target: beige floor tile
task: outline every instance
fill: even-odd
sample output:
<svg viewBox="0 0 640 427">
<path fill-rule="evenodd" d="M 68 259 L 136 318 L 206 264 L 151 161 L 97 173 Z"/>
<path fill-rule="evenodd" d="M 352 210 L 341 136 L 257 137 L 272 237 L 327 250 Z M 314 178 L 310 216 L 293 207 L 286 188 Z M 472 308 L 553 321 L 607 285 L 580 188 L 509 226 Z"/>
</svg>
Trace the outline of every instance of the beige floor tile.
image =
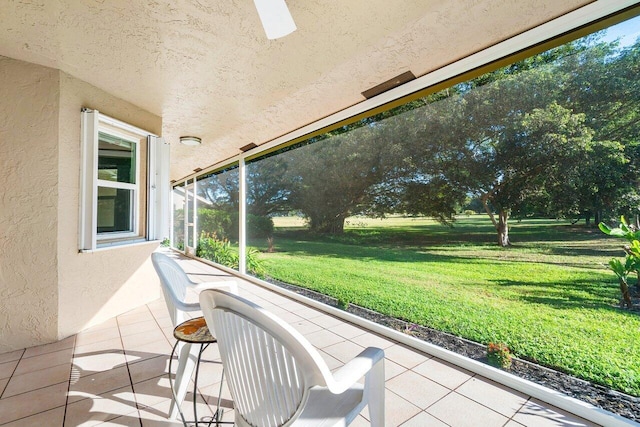
<svg viewBox="0 0 640 427">
<path fill-rule="evenodd" d="M 127 337 L 127 336 L 139 334 L 147 332 L 154 332 L 161 329 L 156 320 L 157 319 L 152 318 L 152 319 L 136 323 L 120 325 L 119 327 L 120 331 L 121 337 Z"/>
<path fill-rule="evenodd" d="M 348 426 L 350 427 L 370 427 L 370 422 L 361 415 L 358 415 L 354 421 Z"/>
<path fill-rule="evenodd" d="M 476 376 L 463 384 L 455 391 L 465 396 L 506 416 L 511 417 L 527 402 L 527 396 L 487 379 Z"/>
<path fill-rule="evenodd" d="M 84 376 L 106 371 L 126 365 L 126 359 L 123 350 L 104 350 L 104 352 L 97 351 L 93 352 L 76 354 L 72 360 L 73 368 L 77 376 Z"/>
<path fill-rule="evenodd" d="M 385 358 L 385 367 L 384 365 L 385 373 L 385 381 L 395 377 L 407 371 L 408 369 L 390 360 Z"/>
<path fill-rule="evenodd" d="M 60 383 L 48 387 L 6 398 L 0 399 L 0 413 L 4 422 L 9 422 L 55 408 L 65 406 L 68 383 Z"/>
<path fill-rule="evenodd" d="M 343 321 L 335 317 L 326 314 L 322 314 L 318 316 L 308 320 L 324 328 L 330 328 L 338 325 L 342 323 Z"/>
<path fill-rule="evenodd" d="M 171 403 L 170 400 L 165 400 L 153 406 L 140 408 L 139 412 L 144 426 L 173 425 L 171 421 L 167 419 Z M 205 420 L 213 416 L 212 408 L 198 396 L 197 407 L 197 415 L 199 420 Z M 193 410 L 193 397 L 192 393 L 188 393 L 181 407 L 183 413 L 187 421 L 190 421 L 194 419 Z M 158 422 L 163 422 L 168 424 L 158 424 Z M 180 418 L 178 415 L 178 421 Z"/>
<path fill-rule="evenodd" d="M 428 408 L 427 412 L 432 415 L 441 420 L 445 420 L 447 424 L 458 427 L 474 427 L 478 426 L 479 421 L 483 427 L 502 427 L 508 420 L 508 418 L 477 403 L 459 394 L 453 392 L 443 398 Z"/>
<path fill-rule="evenodd" d="M 38 414 L 16 420 L 7 424 L 2 424 L 2 427 L 9 427 L 52 426 L 62 426 L 66 407 L 62 406 L 57 408 L 38 413 Z"/>
<path fill-rule="evenodd" d="M 348 323 L 342 323 L 342 324 L 329 328 L 330 331 L 347 339 L 352 340 L 356 337 L 360 336 L 366 333 L 366 331 L 360 328 Z"/>
<path fill-rule="evenodd" d="M 200 363 L 198 378 L 198 386 L 201 387 L 207 386 L 215 383 L 219 383 L 222 376 L 223 367 L 221 362 L 208 362 L 204 361 Z M 195 377 L 195 371 L 194 373 L 194 379 Z"/>
<path fill-rule="evenodd" d="M 57 365 L 43 369 L 18 375 L 12 376 L 4 392 L 3 398 L 5 398 L 60 383 L 68 384 L 70 375 L 71 364 Z"/>
<path fill-rule="evenodd" d="M 344 338 L 325 329 L 306 335 L 306 337 L 312 345 L 318 348 L 322 349 L 335 344 L 346 340 Z"/>
<path fill-rule="evenodd" d="M 176 340 L 173 333 L 174 331 L 174 327 L 172 326 L 162 327 L 162 332 L 167 340 L 170 344 L 172 346 L 173 346 Z"/>
<path fill-rule="evenodd" d="M 319 325 L 313 323 L 307 320 L 303 320 L 291 323 L 291 326 L 304 336 L 311 333 L 316 332 L 322 329 Z"/>
<path fill-rule="evenodd" d="M 329 370 L 334 371 L 344 365 L 344 363 L 327 353 L 322 350 L 318 350 L 321 356 L 327 365 L 329 369 Z"/>
<path fill-rule="evenodd" d="M 139 409 L 140 419 L 143 427 L 183 427 L 183 423 L 179 419 L 175 420 L 168 420 L 168 405 L 160 405 L 160 407 L 147 407 Z"/>
<path fill-rule="evenodd" d="M 265 300 L 276 306 L 280 307 L 281 306 L 287 308 L 300 308 L 301 304 L 288 298 L 273 292 L 268 291 L 261 294 L 257 294 Z"/>
<path fill-rule="evenodd" d="M 312 320 L 324 315 L 323 314 L 322 312 L 306 306 L 303 307 L 299 309 L 291 310 L 294 313 L 302 318 Z"/>
<path fill-rule="evenodd" d="M 124 416 L 119 417 L 100 424 L 98 425 L 101 427 L 140 427 L 140 416 L 137 410 L 133 412 Z"/>
<path fill-rule="evenodd" d="M 164 401 L 172 398 L 168 375 L 157 377 L 134 384 L 133 387 L 138 405 L 139 408 L 154 406 Z M 190 384 L 188 389 L 192 389 L 192 384 Z"/>
<path fill-rule="evenodd" d="M 129 370 L 133 384 L 161 376 L 166 376 L 168 372 L 168 356 L 161 356 L 144 360 L 138 362 L 129 364 Z M 174 372 L 178 364 L 174 359 L 173 368 Z"/>
<path fill-rule="evenodd" d="M 17 366 L 19 362 L 19 360 L 15 360 L 15 361 L 6 362 L 0 364 L 0 379 L 8 378 L 12 376 L 14 373 Z"/>
<path fill-rule="evenodd" d="M 25 352 L 24 348 L 19 350 L 13 351 L 0 354 L 0 364 L 19 360 Z"/>
<path fill-rule="evenodd" d="M 127 366 L 115 368 L 108 371 L 96 373 L 91 375 L 86 375 L 76 380 L 72 380 L 70 384 L 68 402 L 70 403 L 99 395 L 130 385 L 130 380 Z"/>
<path fill-rule="evenodd" d="M 67 405 L 65 420 L 65 427 L 74 427 L 78 426 L 87 427 L 97 425 L 116 418 L 134 413 L 132 416 L 137 416 L 137 409 L 134 395 L 130 386 L 129 386 L 88 399 L 81 400 Z"/>
<path fill-rule="evenodd" d="M 86 331 L 81 332 L 77 334 L 76 339 L 76 347 L 79 347 L 104 341 L 112 340 L 116 338 L 120 339 L 120 333 L 117 325 L 111 327 L 102 329 Z"/>
<path fill-rule="evenodd" d="M 430 357 L 420 352 L 410 349 L 409 348 L 399 344 L 395 344 L 385 349 L 385 357 L 407 368 L 411 369 L 431 358 Z"/>
<path fill-rule="evenodd" d="M 155 308 L 151 309 L 152 315 L 155 320 L 161 325 L 164 325 L 166 321 L 167 322 L 171 323 L 171 318 L 168 309 L 164 304 L 164 301 L 162 301 L 163 307 L 161 308 Z"/>
<path fill-rule="evenodd" d="M 25 359 L 21 359 L 13 375 L 19 375 L 36 371 L 58 365 L 66 365 L 71 363 L 73 355 L 73 349 L 71 348 L 66 349 Z"/>
<path fill-rule="evenodd" d="M 101 353 L 111 351 L 115 352 L 123 350 L 122 341 L 119 335 L 117 337 L 102 341 L 81 345 L 76 345 L 74 349 L 74 355 L 90 355 L 98 352 Z"/>
<path fill-rule="evenodd" d="M 216 383 L 200 389 L 201 395 L 212 409 L 215 412 L 218 402 L 218 396 L 220 392 L 220 383 Z M 226 411 L 227 410 L 233 409 L 233 401 L 229 390 L 226 381 L 222 385 L 222 390 L 220 403 L 220 407 Z"/>
<path fill-rule="evenodd" d="M 132 361 L 153 358 L 163 355 L 167 356 L 171 354 L 172 346 L 162 334 L 162 339 L 137 345 L 132 345 L 128 348 L 125 349 L 125 356 L 128 361 Z"/>
<path fill-rule="evenodd" d="M 109 329 L 118 327 L 117 321 L 118 320 L 114 317 L 92 326 L 81 331 L 82 334 L 95 332 L 101 330 Z"/>
<path fill-rule="evenodd" d="M 411 371 L 408 371 L 397 376 L 386 382 L 386 388 L 397 394 L 408 401 L 417 406 L 421 409 L 425 409 L 444 397 L 451 392 L 450 390 L 422 376 Z"/>
<path fill-rule="evenodd" d="M 403 427 L 423 427 L 427 426 L 432 427 L 448 427 L 448 425 L 429 414 L 425 412 L 421 412 L 401 425 Z"/>
<path fill-rule="evenodd" d="M 27 358 L 44 354 L 55 352 L 66 349 L 73 348 L 75 344 L 75 335 L 67 338 L 53 343 L 29 348 L 26 349 L 23 358 Z"/>
<path fill-rule="evenodd" d="M 552 427 L 561 426 L 582 427 L 586 426 L 588 427 L 597 426 L 595 424 L 550 405 L 539 401 L 535 399 L 530 399 L 513 418 L 513 420 L 526 426 L 537 427 Z"/>
<path fill-rule="evenodd" d="M 170 317 L 166 316 L 168 317 L 163 317 L 157 318 L 155 319 L 158 325 L 161 329 L 170 328 L 171 330 L 175 329 L 172 321 Z"/>
<path fill-rule="evenodd" d="M 526 427 L 524 425 L 512 420 L 511 420 L 503 427 Z"/>
<path fill-rule="evenodd" d="M 438 359 L 432 358 L 413 368 L 412 370 L 452 390 L 458 387 L 470 379 L 475 374 Z"/>
<path fill-rule="evenodd" d="M 288 311 L 293 312 L 297 310 L 301 310 L 309 307 L 301 303 L 287 298 L 283 299 L 275 298 L 271 298 L 265 295 L 261 298 L 276 305 L 280 308 Z"/>
<path fill-rule="evenodd" d="M 323 348 L 323 351 L 334 357 L 344 363 L 346 363 L 351 360 L 360 353 L 364 350 L 364 348 L 352 342 L 348 341 L 343 341 L 333 345 Z"/>
<path fill-rule="evenodd" d="M 290 324 L 295 322 L 299 322 L 305 319 L 301 318 L 303 317 L 297 315 L 297 314 L 287 311 L 275 315 L 283 321 Z"/>
<path fill-rule="evenodd" d="M 159 327 L 157 327 L 149 331 L 145 331 L 134 334 L 127 335 L 122 337 L 122 340 L 125 351 L 126 350 L 138 347 L 145 345 L 149 343 L 153 343 L 159 341 L 163 341 L 168 342 Z"/>
<path fill-rule="evenodd" d="M 388 390 L 385 390 L 385 426 L 389 427 L 398 426 L 410 419 L 420 412 L 420 408 L 412 404 L 403 398 Z M 360 414 L 368 420 L 370 419 L 369 414 L 368 405 Z"/>
<path fill-rule="evenodd" d="M 8 383 L 10 378 L 3 378 L 5 379 L 0 379 L 0 398 L 2 398 L 5 388 Z"/>
<path fill-rule="evenodd" d="M 116 318 L 119 326 L 141 322 L 149 320 L 152 320 L 152 313 L 146 305 L 144 305 L 125 313 L 120 315 Z"/>
<path fill-rule="evenodd" d="M 385 349 L 390 347 L 396 343 L 372 333 L 366 333 L 355 337 L 350 340 L 364 347 L 375 347 Z"/>
</svg>

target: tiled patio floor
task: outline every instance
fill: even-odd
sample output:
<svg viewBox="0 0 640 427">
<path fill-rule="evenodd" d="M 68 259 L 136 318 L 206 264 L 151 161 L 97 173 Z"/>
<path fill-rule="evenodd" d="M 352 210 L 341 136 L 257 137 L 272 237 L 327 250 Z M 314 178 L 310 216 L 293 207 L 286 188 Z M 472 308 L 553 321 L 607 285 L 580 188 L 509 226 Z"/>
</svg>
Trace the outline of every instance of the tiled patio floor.
<svg viewBox="0 0 640 427">
<path fill-rule="evenodd" d="M 182 424 L 166 419 L 170 401 L 170 393 L 167 377 L 169 356 L 173 344 L 172 327 L 164 302 L 160 299 L 67 339 L 52 344 L 0 354 L 0 425 L 8 427 L 39 426 L 178 426 Z M 593 424 L 476 375 L 377 335 L 255 285 L 235 279 L 240 285 L 241 294 L 277 314 L 296 328 L 317 347 L 331 369 L 337 368 L 368 346 L 378 346 L 386 351 L 386 426 L 580 426 Z M 215 405 L 221 373 L 216 345 L 205 350 L 199 381 L 199 390 L 211 406 Z M 225 273 L 193 260 L 181 260 L 184 269 L 197 281 L 225 280 Z M 223 393 L 224 419 L 233 419 L 232 403 L 225 386 Z M 369 426 L 366 409 L 352 425 Z M 211 415 L 210 405 L 199 403 L 198 415 Z M 190 420 L 192 395 L 184 405 L 185 413 Z"/>
</svg>

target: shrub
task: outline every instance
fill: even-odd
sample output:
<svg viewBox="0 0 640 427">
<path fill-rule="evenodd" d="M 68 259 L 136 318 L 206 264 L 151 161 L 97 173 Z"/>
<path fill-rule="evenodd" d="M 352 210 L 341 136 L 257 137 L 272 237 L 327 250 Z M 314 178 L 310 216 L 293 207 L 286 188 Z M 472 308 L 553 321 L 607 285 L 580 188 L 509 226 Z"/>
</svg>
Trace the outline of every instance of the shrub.
<svg viewBox="0 0 640 427">
<path fill-rule="evenodd" d="M 233 223 L 232 218 L 230 213 L 219 209 L 199 208 L 197 213 L 198 215 L 198 228 L 204 233 L 217 236 L 223 239 L 230 238 L 232 234 L 230 234 Z M 237 230 L 235 234 L 237 235 Z"/>
<path fill-rule="evenodd" d="M 512 362 L 512 358 L 510 350 L 504 343 L 489 343 L 487 347 L 487 358 L 490 365 L 504 369 L 510 369 Z"/>
<path fill-rule="evenodd" d="M 202 234 L 198 243 L 197 256 L 212 261 L 230 268 L 238 270 L 239 266 L 239 255 L 237 249 L 233 247 L 227 239 L 218 239 L 215 234 Z M 265 272 L 263 262 L 259 257 L 259 251 L 254 248 L 247 248 L 246 255 L 246 266 L 249 273 L 262 278 Z"/>
<path fill-rule="evenodd" d="M 238 254 L 231 246 L 230 242 L 226 239 L 219 240 L 215 234 L 202 234 L 199 241 L 196 255 L 200 257 L 237 270 L 239 266 L 239 258 Z"/>
<path fill-rule="evenodd" d="M 273 220 L 269 217 L 253 215 L 254 214 L 246 214 L 247 230 L 247 236 L 251 238 L 267 238 L 273 236 L 274 227 Z M 239 221 L 239 217 L 237 213 L 230 215 L 231 221 L 231 226 L 229 227 L 227 237 L 234 239 L 238 239 Z"/>
</svg>

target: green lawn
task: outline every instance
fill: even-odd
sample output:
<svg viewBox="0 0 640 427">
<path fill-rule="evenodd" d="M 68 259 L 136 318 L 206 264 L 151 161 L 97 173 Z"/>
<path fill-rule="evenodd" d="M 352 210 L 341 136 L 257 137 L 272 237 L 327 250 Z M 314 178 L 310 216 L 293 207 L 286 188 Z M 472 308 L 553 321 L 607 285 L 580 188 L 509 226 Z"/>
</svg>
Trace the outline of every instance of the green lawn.
<svg viewBox="0 0 640 427">
<path fill-rule="evenodd" d="M 602 235 L 599 231 L 552 220 L 528 220 L 513 222 L 511 230 L 512 248 L 505 249 L 497 247 L 495 232 L 485 216 L 461 217 L 452 229 L 427 219 L 393 218 L 385 220 L 349 219 L 344 236 L 318 238 L 310 234 L 291 218 L 276 218 L 275 253 L 261 253 L 269 276 L 314 290 L 385 314 L 444 331 L 482 343 L 501 341 L 507 343 L 516 354 L 640 397 L 640 315 L 617 309 L 619 290 L 613 274 L 607 270 L 606 263 L 612 256 L 621 256 L 622 241 Z M 263 249 L 266 245 L 258 241 L 250 243 Z"/>
</svg>

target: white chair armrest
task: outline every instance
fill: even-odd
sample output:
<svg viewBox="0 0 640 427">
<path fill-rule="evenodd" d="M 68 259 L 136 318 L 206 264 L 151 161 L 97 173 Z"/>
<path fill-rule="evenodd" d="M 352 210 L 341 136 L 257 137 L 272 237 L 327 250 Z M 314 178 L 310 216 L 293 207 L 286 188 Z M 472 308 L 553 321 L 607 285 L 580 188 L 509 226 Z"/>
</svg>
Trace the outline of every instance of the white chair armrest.
<svg viewBox="0 0 640 427">
<path fill-rule="evenodd" d="M 326 385 L 333 394 L 340 394 L 348 389 L 371 370 L 376 363 L 382 363 L 384 359 L 384 350 L 373 347 L 368 347 L 353 359 L 336 371 L 333 376 L 333 381 Z"/>
</svg>

